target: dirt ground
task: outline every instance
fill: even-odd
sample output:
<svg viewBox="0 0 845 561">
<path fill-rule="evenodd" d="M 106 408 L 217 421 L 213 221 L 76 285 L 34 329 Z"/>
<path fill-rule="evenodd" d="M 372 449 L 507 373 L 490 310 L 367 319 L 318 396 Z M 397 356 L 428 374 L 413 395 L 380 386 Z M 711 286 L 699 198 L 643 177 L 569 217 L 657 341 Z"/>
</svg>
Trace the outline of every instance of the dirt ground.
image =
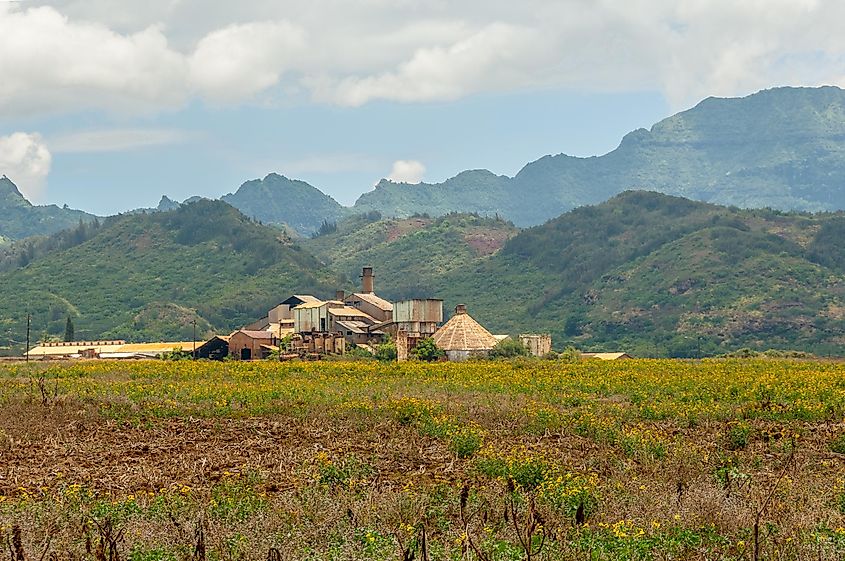
<svg viewBox="0 0 845 561">
<path fill-rule="evenodd" d="M 415 432 L 391 422 L 353 427 L 344 420 L 305 420 L 286 417 L 149 419 L 139 423 L 104 419 L 93 411 L 65 405 L 48 408 L 21 404 L 0 408 L 0 495 L 14 495 L 19 488 L 34 489 L 53 486 L 61 480 L 108 492 L 156 491 L 183 485 L 200 488 L 212 485 L 226 473 L 261 472 L 270 491 L 295 486 L 303 468 L 320 451 L 330 456 L 354 455 L 367 458 L 379 467 L 383 479 L 401 479 L 410 474 L 426 479 L 447 480 L 455 476 L 454 458 L 441 444 L 423 442 Z"/>
</svg>

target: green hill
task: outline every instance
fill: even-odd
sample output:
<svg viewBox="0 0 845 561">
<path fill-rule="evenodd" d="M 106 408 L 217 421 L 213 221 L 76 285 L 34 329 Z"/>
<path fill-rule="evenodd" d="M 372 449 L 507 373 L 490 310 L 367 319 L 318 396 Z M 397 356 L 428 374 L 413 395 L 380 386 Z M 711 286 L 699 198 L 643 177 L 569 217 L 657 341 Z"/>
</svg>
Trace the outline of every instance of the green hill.
<svg viewBox="0 0 845 561">
<path fill-rule="evenodd" d="M 343 285 L 349 289 L 358 289 L 357 279 L 363 265 L 375 265 L 377 277 L 377 291 L 381 294 L 396 299 L 431 295 L 430 286 L 438 278 L 495 254 L 519 229 L 504 220 L 461 214 L 452 214 L 435 219 L 423 215 L 404 219 L 383 219 L 376 213 L 352 217 L 338 224 L 336 231 L 302 242 L 303 247 L 322 259 L 347 282 Z"/>
<path fill-rule="evenodd" d="M 601 157 L 578 158 L 565 155 L 547 156 L 527 165 L 512 179 L 482 171 L 466 172 L 442 184 L 405 185 L 383 182 L 374 190 L 361 196 L 355 206 L 356 210 L 376 210 L 389 217 L 425 212 L 437 215 L 457 211 L 502 215 L 522 226 L 536 225 L 578 206 L 599 203 L 620 192 L 635 189 L 646 189 L 707 202 L 751 208 L 765 207 L 816 211 L 845 209 L 845 91 L 835 87 L 817 88 L 781 88 L 768 90 L 740 99 L 708 98 L 693 108 L 657 123 L 651 130 L 640 129 L 627 135 L 617 149 Z"/>
<path fill-rule="evenodd" d="M 472 314 L 495 332 L 549 331 L 559 346 L 568 341 L 586 349 L 631 351 L 641 355 L 695 355 L 700 347 L 709 354 L 746 346 L 757 348 L 793 348 L 841 354 L 839 344 L 845 334 L 845 249 L 835 241 L 845 227 L 845 218 L 840 214 L 815 216 L 763 210 L 737 210 L 654 193 L 628 191 L 598 206 L 581 208 L 513 237 L 499 253 L 466 269 L 450 273 L 439 279 L 433 289 L 445 296 L 448 304 L 467 303 Z"/>
<path fill-rule="evenodd" d="M 506 216 L 511 206 L 513 197 L 509 192 L 510 179 L 504 176 L 498 176 L 486 170 L 465 171 L 443 183 L 435 184 L 412 184 L 397 183 L 384 179 L 376 185 L 374 190 L 363 194 L 356 202 L 354 208 L 356 212 L 378 211 L 387 216 L 407 217 L 416 214 L 427 213 L 438 216 L 452 212 L 474 212 L 490 216 Z"/>
<path fill-rule="evenodd" d="M 0 181 L 0 239 L 14 240 L 37 235 L 47 235 L 76 226 L 80 221 L 87 222 L 91 221 L 96 217 L 83 211 L 59 207 L 55 205 L 37 206 L 31 204 L 20 192 L 15 184 L 5 176 L 1 176 Z"/>
<path fill-rule="evenodd" d="M 269 174 L 262 180 L 254 180 L 246 182 L 233 194 L 224 195 L 221 199 L 239 210 L 246 215 L 267 224 L 288 225 L 302 235 L 310 235 L 318 230 L 323 222 L 335 222 L 345 215 L 346 209 L 333 199 L 316 188 L 302 181 L 292 180 L 277 174 Z"/>
<path fill-rule="evenodd" d="M 318 261 L 275 229 L 259 225 L 223 202 L 202 200 L 170 212 L 124 215 L 108 219 L 90 238 L 77 245 L 49 253 L 16 270 L 0 273 L 0 281 L 7 296 L 0 301 L 0 338 L 11 330 L 16 340 L 21 342 L 27 310 L 33 315 L 33 338 L 62 335 L 67 315 L 73 317 L 77 338 L 123 338 L 129 340 L 183 339 L 191 333 L 193 319 L 198 317 L 198 325 L 225 332 L 260 318 L 283 295 L 295 292 L 331 293 L 336 283 Z"/>
</svg>

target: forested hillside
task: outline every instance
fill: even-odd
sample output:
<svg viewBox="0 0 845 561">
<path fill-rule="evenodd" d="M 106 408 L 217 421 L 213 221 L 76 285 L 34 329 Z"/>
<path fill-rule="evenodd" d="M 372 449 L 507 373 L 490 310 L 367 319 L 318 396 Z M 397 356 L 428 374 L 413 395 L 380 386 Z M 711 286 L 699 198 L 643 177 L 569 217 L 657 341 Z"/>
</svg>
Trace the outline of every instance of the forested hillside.
<svg viewBox="0 0 845 561">
<path fill-rule="evenodd" d="M 361 266 L 375 266 L 377 292 L 391 299 L 425 296 L 445 298 L 447 312 L 457 303 L 467 303 L 471 314 L 496 333 L 551 332 L 558 348 L 571 344 L 587 350 L 625 350 L 639 355 L 688 356 L 723 353 L 747 346 L 758 349 L 787 348 L 840 355 L 845 328 L 845 213 L 809 214 L 724 207 L 651 192 L 630 191 L 599 205 L 578 208 L 542 225 L 521 231 L 502 219 L 462 214 L 385 219 L 375 212 L 323 225 L 315 238 L 296 240 L 277 228 L 261 225 L 221 201 L 199 200 L 172 211 L 117 216 L 38 239 L 14 242 L 0 247 L 0 280 L 6 297 L 0 300 L 0 335 L 21 342 L 27 310 L 33 314 L 33 339 L 62 335 L 68 315 L 74 320 L 77 338 L 123 338 L 131 340 L 185 339 L 196 321 L 201 334 L 228 331 L 252 322 L 289 294 L 305 292 L 328 298 L 337 289 L 356 290 Z"/>
<path fill-rule="evenodd" d="M 446 274 L 466 267 L 473 263 L 483 260 L 499 251 L 509 239 L 518 233 L 518 229 L 510 223 L 500 219 L 480 217 L 476 215 L 452 214 L 434 219 L 424 215 L 403 219 L 383 219 L 376 213 L 354 217 L 338 224 L 335 230 L 302 243 L 303 247 L 318 256 L 332 269 L 345 279 L 347 289 L 357 288 L 359 283 L 357 279 L 363 265 L 373 265 L 376 269 L 378 293 L 390 295 L 393 299 L 431 296 L 431 285 Z"/>
<path fill-rule="evenodd" d="M 10 338 L 21 341 L 27 310 L 33 314 L 33 338 L 62 335 L 68 314 L 73 320 L 77 338 L 120 338 L 135 340 L 189 339 L 196 318 L 202 336 L 213 330 L 225 332 L 260 318 L 282 293 L 305 292 L 329 293 L 337 283 L 318 261 L 274 228 L 259 225 L 223 202 L 202 200 L 169 212 L 120 216 L 109 220 L 89 239 L 66 249 L 50 252 L 21 268 L 0 273 L 0 283 L 4 288 L 4 298 L 0 300 L 0 334 L 14 333 Z"/>
<path fill-rule="evenodd" d="M 498 254 L 469 268 L 443 276 L 436 287 L 450 305 L 462 301 L 470 305 L 470 312 L 496 332 L 549 331 L 559 345 L 569 342 L 583 348 L 632 351 L 642 355 L 694 356 L 699 351 L 712 354 L 742 347 L 810 349 L 821 353 L 838 352 L 845 330 L 845 248 L 835 240 L 845 228 L 845 218 L 840 214 L 815 216 L 763 210 L 737 210 L 654 193 L 628 191 L 601 205 L 581 208 L 513 237 Z"/>
</svg>

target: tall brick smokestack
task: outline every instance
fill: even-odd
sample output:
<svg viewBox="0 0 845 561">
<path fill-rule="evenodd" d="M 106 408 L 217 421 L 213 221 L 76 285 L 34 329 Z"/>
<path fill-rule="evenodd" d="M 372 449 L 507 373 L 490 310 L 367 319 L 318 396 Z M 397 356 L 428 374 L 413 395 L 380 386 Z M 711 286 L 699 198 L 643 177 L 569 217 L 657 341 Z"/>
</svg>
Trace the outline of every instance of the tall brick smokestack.
<svg viewBox="0 0 845 561">
<path fill-rule="evenodd" d="M 362 289 L 363 293 L 374 293 L 374 280 L 373 267 L 363 267 L 362 274 Z"/>
</svg>

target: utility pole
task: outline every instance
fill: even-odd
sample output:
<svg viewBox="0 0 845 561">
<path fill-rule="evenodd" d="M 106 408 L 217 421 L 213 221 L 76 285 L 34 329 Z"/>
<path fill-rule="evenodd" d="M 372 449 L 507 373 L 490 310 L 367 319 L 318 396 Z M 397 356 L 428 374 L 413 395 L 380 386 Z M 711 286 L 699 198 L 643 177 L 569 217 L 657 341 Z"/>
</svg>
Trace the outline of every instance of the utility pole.
<svg viewBox="0 0 845 561">
<path fill-rule="evenodd" d="M 30 338 L 31 326 L 31 314 L 27 312 L 27 320 L 26 343 L 26 362 L 29 362 Z"/>
<path fill-rule="evenodd" d="M 192 322 L 193 326 L 193 350 L 192 354 L 193 360 L 196 360 L 197 356 L 196 355 L 196 328 L 197 322 L 195 317 Z"/>
</svg>

